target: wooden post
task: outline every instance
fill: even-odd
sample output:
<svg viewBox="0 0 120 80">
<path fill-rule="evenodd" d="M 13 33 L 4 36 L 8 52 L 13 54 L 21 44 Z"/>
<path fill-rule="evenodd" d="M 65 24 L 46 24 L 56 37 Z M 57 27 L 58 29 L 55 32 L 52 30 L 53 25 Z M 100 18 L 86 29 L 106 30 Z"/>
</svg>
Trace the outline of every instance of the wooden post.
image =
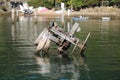
<svg viewBox="0 0 120 80">
<path fill-rule="evenodd" d="M 64 25 L 64 3 L 61 3 L 62 14 L 61 18 L 62 17 L 61 19 L 63 27 Z"/>
<path fill-rule="evenodd" d="M 89 32 L 84 42 L 83 41 L 83 45 L 81 47 L 80 53 L 81 53 L 84 47 L 84 46 L 86 43 L 90 35 L 90 34 Z"/>
<path fill-rule="evenodd" d="M 70 9 L 68 9 L 68 22 L 70 19 Z"/>
<path fill-rule="evenodd" d="M 68 20 L 67 25 L 67 31 L 70 32 L 71 27 L 70 26 L 70 22 Z"/>
</svg>

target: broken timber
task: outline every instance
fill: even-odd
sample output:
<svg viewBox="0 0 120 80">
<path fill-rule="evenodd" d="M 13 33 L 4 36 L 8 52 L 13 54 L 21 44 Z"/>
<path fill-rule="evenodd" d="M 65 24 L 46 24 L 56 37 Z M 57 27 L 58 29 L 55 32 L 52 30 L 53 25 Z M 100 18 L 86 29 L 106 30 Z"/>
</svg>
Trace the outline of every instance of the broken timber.
<svg viewBox="0 0 120 80">
<path fill-rule="evenodd" d="M 82 52 L 88 39 L 90 35 L 90 33 L 89 33 L 84 42 L 83 44 L 76 36 L 75 38 L 75 32 L 81 31 L 80 30 L 80 28 L 78 23 L 75 23 L 70 31 L 71 32 L 66 32 L 61 28 L 58 26 L 57 25 L 57 24 L 53 22 L 54 23 L 47 28 L 45 28 L 34 42 L 35 45 L 37 45 L 36 51 L 39 52 L 39 51 L 43 51 L 47 52 L 50 46 L 50 43 L 53 42 L 57 44 L 58 48 L 57 48 L 59 52 L 60 53 L 64 54 L 65 51 L 67 51 L 71 44 L 75 45 L 75 47 L 74 47 L 72 52 L 74 52 L 75 48 L 78 47 L 80 48 L 80 52 Z"/>
</svg>

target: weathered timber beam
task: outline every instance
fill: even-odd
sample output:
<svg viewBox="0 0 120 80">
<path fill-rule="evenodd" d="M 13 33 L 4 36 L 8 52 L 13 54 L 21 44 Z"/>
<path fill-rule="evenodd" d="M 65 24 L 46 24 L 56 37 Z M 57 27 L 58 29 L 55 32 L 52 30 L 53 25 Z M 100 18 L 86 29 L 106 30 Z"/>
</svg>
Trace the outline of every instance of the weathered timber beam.
<svg viewBox="0 0 120 80">
<path fill-rule="evenodd" d="M 75 45 L 75 43 L 70 36 L 59 31 L 55 28 L 54 27 L 49 30 L 51 31 L 55 34 L 66 40 Z"/>
<path fill-rule="evenodd" d="M 79 32 L 80 27 L 79 29 L 79 24 L 77 23 L 75 23 L 69 33 L 71 33 L 73 36 L 74 34 L 78 29 Z"/>
<path fill-rule="evenodd" d="M 59 39 L 50 34 L 49 37 L 50 40 L 56 43 L 59 43 Z"/>
</svg>

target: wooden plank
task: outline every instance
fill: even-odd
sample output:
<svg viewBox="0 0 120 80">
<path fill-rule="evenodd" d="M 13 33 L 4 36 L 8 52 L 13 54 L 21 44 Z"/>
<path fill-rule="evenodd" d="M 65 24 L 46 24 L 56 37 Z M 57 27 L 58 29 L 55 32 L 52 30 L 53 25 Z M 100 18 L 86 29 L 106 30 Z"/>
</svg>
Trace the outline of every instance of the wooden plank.
<svg viewBox="0 0 120 80">
<path fill-rule="evenodd" d="M 53 28 L 50 29 L 50 31 L 51 31 L 55 34 L 66 40 L 75 45 L 75 43 L 70 36 L 57 30 L 57 29 L 53 27 Z"/>
<path fill-rule="evenodd" d="M 83 45 L 81 47 L 80 54 L 82 50 L 84 47 L 84 46 L 86 43 L 90 35 L 90 34 L 89 32 L 84 42 L 83 41 Z"/>
<path fill-rule="evenodd" d="M 59 43 L 59 39 L 50 34 L 49 37 L 49 39 L 56 43 Z"/>
<path fill-rule="evenodd" d="M 72 54 L 78 45 L 79 41 L 78 39 L 72 51 Z"/>
<path fill-rule="evenodd" d="M 40 39 L 40 40 L 37 47 L 36 51 L 40 51 L 44 46 L 46 42 L 47 38 L 45 39 Z"/>
<path fill-rule="evenodd" d="M 50 44 L 50 40 L 48 38 L 44 38 L 40 40 L 38 45 L 36 51 L 45 50 L 47 50 L 49 48 Z"/>
<path fill-rule="evenodd" d="M 74 34 L 79 28 L 79 24 L 77 23 L 75 23 L 70 31 L 70 32 L 73 36 Z"/>
<path fill-rule="evenodd" d="M 39 42 L 41 38 L 42 40 L 43 35 L 47 32 L 48 32 L 47 28 L 45 28 L 39 35 L 35 41 L 34 42 L 34 43 L 36 46 Z"/>
</svg>

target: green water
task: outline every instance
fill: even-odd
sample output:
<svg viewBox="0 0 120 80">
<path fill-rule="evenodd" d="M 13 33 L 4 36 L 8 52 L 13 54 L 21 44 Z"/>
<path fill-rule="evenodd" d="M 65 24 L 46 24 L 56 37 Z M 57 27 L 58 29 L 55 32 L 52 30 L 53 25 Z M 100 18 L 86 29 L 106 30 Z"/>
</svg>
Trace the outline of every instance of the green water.
<svg viewBox="0 0 120 80">
<path fill-rule="evenodd" d="M 76 21 L 70 21 L 70 27 L 76 22 L 80 24 L 81 30 L 81 31 L 76 34 L 81 40 L 84 40 L 87 35 L 90 31 L 91 35 L 87 42 L 87 51 L 86 49 L 85 54 L 87 57 L 87 61 L 85 62 L 81 61 L 80 62 L 77 54 L 79 50 L 77 48 L 73 54 L 76 54 L 73 56 L 77 59 L 74 59 L 70 52 L 73 49 L 71 48 L 68 53 L 70 54 L 68 58 L 58 58 L 56 47 L 53 43 L 52 47 L 50 49 L 50 56 L 45 58 L 41 58 L 37 56 L 35 56 L 35 52 L 36 46 L 33 45 L 33 43 L 36 38 L 45 27 L 48 27 L 50 22 L 55 21 L 61 26 L 61 20 L 58 18 L 46 18 L 38 17 L 37 19 L 31 17 L 21 17 L 19 18 L 19 22 L 14 23 L 16 24 L 11 24 L 11 19 L 8 17 L 0 17 L 0 80 L 120 80 L 120 20 L 112 20 L 108 21 L 96 20 Z M 67 30 L 67 22 L 65 22 L 66 27 L 62 27 Z M 36 19 L 38 21 L 35 25 Z"/>
</svg>

